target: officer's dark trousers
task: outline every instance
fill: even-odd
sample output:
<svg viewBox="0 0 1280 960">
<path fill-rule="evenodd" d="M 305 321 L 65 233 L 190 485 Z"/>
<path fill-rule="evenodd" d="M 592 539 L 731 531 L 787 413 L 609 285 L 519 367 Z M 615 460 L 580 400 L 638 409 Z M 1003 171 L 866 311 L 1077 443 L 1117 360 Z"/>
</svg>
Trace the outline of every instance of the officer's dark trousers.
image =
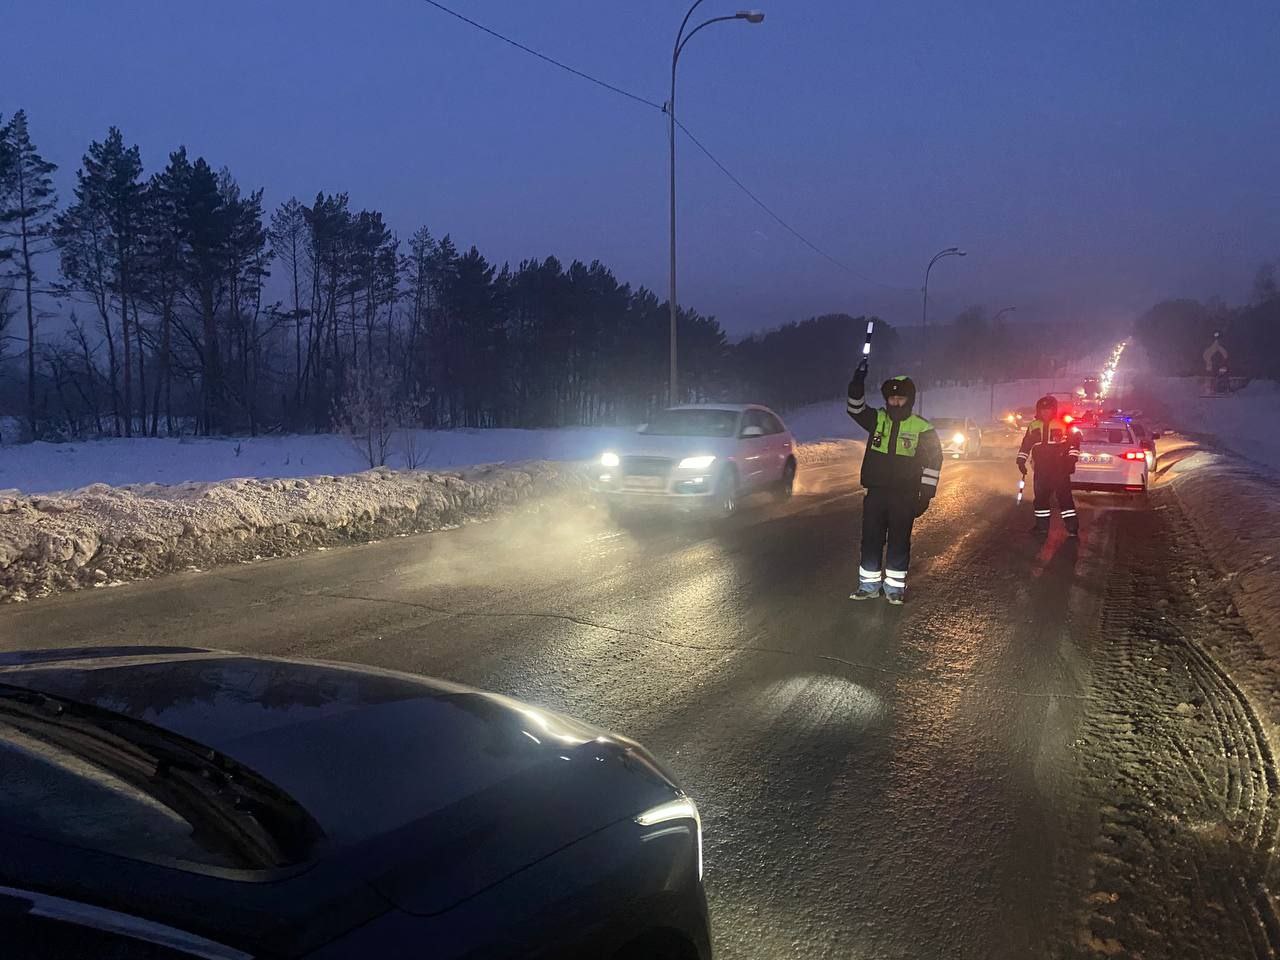
<svg viewBox="0 0 1280 960">
<path fill-rule="evenodd" d="M 859 573 L 861 582 L 878 582 L 883 572 L 885 586 L 904 588 L 910 559 L 911 536 L 918 499 L 918 487 L 912 484 L 906 491 L 890 488 L 869 488 L 864 501 L 860 569 Z"/>
<path fill-rule="evenodd" d="M 1064 470 L 1054 470 L 1036 469 L 1034 475 L 1033 487 L 1034 494 L 1035 525 L 1038 530 L 1048 531 L 1052 514 L 1051 499 L 1056 497 L 1060 514 L 1069 532 L 1078 532 L 1078 518 L 1071 487 L 1071 476 Z"/>
</svg>

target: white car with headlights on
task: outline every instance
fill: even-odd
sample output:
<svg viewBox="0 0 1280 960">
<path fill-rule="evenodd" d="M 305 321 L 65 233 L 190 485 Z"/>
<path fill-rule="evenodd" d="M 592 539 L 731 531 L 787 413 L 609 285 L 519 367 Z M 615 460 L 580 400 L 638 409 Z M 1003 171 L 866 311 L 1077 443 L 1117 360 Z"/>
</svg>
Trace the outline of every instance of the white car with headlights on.
<svg viewBox="0 0 1280 960">
<path fill-rule="evenodd" d="M 964 458 L 969 459 L 980 457 L 982 450 L 982 430 L 974 420 L 967 418 L 935 418 L 930 420 L 940 440 L 944 455 L 956 459 Z"/>
<path fill-rule="evenodd" d="M 1080 435 L 1080 453 L 1072 480 L 1073 489 L 1118 491 L 1132 494 L 1145 494 L 1148 488 L 1149 468 L 1148 454 L 1135 434 L 1130 424 L 1123 419 L 1104 419 L 1095 423 L 1085 422 L 1073 427 Z"/>
<path fill-rule="evenodd" d="M 603 453 L 592 469 L 594 489 L 612 507 L 658 505 L 707 510 L 722 516 L 732 514 L 743 496 L 766 490 L 784 498 L 792 494 L 797 468 L 794 437 L 775 413 L 759 405 L 700 404 L 675 407 L 657 413 L 648 424 L 642 425 L 630 439 Z"/>
</svg>

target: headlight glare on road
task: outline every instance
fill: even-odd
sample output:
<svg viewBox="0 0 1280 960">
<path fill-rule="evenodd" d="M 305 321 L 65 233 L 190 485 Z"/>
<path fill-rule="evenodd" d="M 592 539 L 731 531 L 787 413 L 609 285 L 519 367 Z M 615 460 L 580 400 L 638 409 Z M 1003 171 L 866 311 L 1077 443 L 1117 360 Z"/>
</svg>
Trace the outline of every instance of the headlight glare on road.
<svg viewBox="0 0 1280 960">
<path fill-rule="evenodd" d="M 604 452 L 600 459 L 600 466 L 608 468 L 617 468 L 620 464 L 620 458 L 616 453 L 610 452 Z"/>
<path fill-rule="evenodd" d="M 682 459 L 679 464 L 679 469 L 690 469 L 699 470 L 709 468 L 716 458 L 712 455 L 701 455 Z"/>
<path fill-rule="evenodd" d="M 698 872 L 699 880 L 703 879 L 703 851 L 702 826 L 699 812 L 695 803 L 689 797 L 682 795 L 673 800 L 650 809 L 635 817 L 635 822 L 642 826 L 654 826 L 674 821 L 691 820 L 695 825 L 697 849 Z"/>
</svg>

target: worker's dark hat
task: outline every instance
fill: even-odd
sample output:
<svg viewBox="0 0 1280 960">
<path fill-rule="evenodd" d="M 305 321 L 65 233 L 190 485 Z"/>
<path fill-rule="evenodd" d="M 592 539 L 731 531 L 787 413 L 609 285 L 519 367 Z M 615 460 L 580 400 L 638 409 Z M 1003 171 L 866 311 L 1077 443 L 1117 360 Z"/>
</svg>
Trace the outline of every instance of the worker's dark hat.
<svg viewBox="0 0 1280 960">
<path fill-rule="evenodd" d="M 885 381 L 882 387 L 882 394 L 886 401 L 893 396 L 906 396 L 909 405 L 913 405 L 916 398 L 916 386 L 910 378 L 904 375 L 895 377 Z"/>
</svg>

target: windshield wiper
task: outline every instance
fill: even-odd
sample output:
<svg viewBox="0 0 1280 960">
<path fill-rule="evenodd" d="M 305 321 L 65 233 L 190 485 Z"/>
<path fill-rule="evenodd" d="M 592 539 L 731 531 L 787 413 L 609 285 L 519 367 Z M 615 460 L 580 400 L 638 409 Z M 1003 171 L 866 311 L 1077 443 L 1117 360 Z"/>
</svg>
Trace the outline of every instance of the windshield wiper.
<svg viewBox="0 0 1280 960">
<path fill-rule="evenodd" d="M 104 768 L 123 781 L 170 807 L 193 827 L 193 838 L 206 848 L 221 851 L 249 867 L 263 869 L 290 865 L 304 860 L 324 833 L 310 814 L 287 793 L 253 771 L 213 749 L 148 723 L 102 708 L 0 682 L 0 721 Z"/>
</svg>

